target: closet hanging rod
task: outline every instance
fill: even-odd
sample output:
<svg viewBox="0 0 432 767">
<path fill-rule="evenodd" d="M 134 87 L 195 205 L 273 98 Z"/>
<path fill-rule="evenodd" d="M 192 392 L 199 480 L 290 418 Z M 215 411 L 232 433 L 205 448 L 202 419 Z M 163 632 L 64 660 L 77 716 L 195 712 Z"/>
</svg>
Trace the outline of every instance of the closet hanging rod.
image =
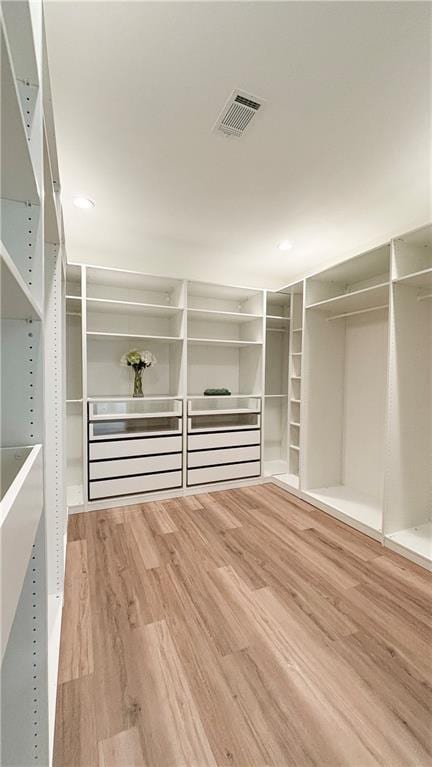
<svg viewBox="0 0 432 767">
<path fill-rule="evenodd" d="M 418 301 L 423 301 L 428 299 L 432 299 L 432 293 L 428 294 L 427 294 L 419 296 L 417 298 Z"/>
<path fill-rule="evenodd" d="M 340 314 L 333 316 L 327 318 L 327 321 L 331 321 L 348 317 L 381 310 L 384 309 L 388 309 L 388 304 L 380 305 L 364 309 L 354 311 Z"/>
</svg>

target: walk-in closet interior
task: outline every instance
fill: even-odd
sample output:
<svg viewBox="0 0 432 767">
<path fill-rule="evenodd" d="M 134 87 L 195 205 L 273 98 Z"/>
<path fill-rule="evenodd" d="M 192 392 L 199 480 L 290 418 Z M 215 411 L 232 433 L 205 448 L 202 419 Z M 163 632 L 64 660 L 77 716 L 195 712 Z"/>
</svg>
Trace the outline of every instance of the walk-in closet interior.
<svg viewBox="0 0 432 767">
<path fill-rule="evenodd" d="M 423 696 L 430 625 L 426 611 L 432 566 L 432 234 L 427 137 L 431 108 L 428 80 L 430 6 L 425 3 L 85 3 L 1 2 L 1 755 L 3 767 L 205 767 L 306 767 L 312 763 L 344 767 L 426 767 L 428 716 Z M 333 675 L 327 679 L 302 664 L 300 648 Z M 305 727 L 287 714 L 303 694 Z M 353 695 L 352 734 L 340 710 Z M 142 690 L 127 664 L 145 668 Z M 125 359 L 132 350 L 141 354 L 138 369 Z M 339 104 L 332 103 L 328 82 L 334 82 Z"/>
</svg>

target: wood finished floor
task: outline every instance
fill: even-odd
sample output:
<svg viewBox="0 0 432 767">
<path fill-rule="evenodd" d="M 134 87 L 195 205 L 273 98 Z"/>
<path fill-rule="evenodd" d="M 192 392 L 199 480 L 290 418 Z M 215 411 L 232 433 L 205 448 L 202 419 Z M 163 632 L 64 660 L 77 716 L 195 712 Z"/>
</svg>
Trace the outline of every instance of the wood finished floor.
<svg viewBox="0 0 432 767">
<path fill-rule="evenodd" d="M 427 572 L 272 485 L 268 484 L 73 516 L 69 524 L 54 758 L 55 767 L 309 767 L 373 767 L 429 767 L 432 763 L 431 674 L 431 577 Z"/>
</svg>

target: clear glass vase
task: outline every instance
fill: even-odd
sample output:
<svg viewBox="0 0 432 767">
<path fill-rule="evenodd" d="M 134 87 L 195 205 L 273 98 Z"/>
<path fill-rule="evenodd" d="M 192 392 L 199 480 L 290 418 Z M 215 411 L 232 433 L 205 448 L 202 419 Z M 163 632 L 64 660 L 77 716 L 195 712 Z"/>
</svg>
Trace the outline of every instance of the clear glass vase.
<svg viewBox="0 0 432 767">
<path fill-rule="evenodd" d="M 142 386 L 142 378 L 143 368 L 134 367 L 134 382 L 133 397 L 139 398 L 144 396 Z"/>
</svg>

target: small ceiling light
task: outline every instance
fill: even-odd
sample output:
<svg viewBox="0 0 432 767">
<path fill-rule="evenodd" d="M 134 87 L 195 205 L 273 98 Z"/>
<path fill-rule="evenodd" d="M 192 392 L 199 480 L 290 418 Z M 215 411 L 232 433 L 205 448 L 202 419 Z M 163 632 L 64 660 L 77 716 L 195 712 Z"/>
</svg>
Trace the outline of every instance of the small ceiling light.
<svg viewBox="0 0 432 767">
<path fill-rule="evenodd" d="M 78 196 L 74 198 L 74 205 L 79 208 L 84 209 L 91 209 L 95 207 L 95 202 L 91 198 L 82 196 Z"/>
<path fill-rule="evenodd" d="M 278 245 L 278 249 L 282 251 L 288 251 L 293 247 L 291 242 L 288 240 L 282 240 Z"/>
</svg>

